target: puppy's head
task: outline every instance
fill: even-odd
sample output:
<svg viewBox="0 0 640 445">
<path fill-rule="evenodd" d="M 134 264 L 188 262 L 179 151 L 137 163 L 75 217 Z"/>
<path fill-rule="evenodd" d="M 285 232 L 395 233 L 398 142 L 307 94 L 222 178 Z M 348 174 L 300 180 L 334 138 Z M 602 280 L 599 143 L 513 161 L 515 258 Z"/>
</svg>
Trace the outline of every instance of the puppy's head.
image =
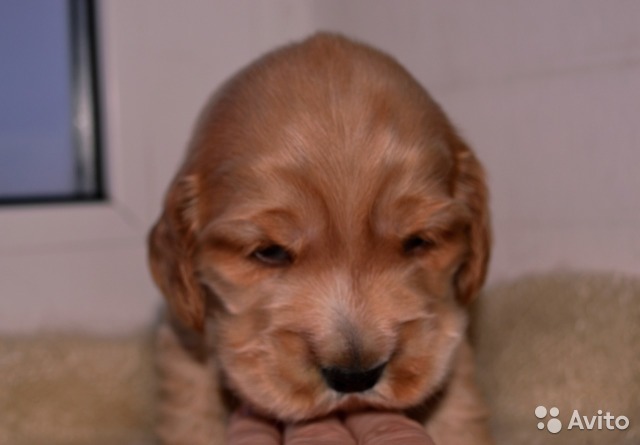
<svg viewBox="0 0 640 445">
<path fill-rule="evenodd" d="M 185 162 L 168 191 L 164 211 L 149 237 L 152 272 L 175 315 L 188 327 L 210 330 L 215 339 L 216 356 L 231 389 L 257 409 L 281 419 L 297 420 L 325 414 L 331 411 L 363 407 L 404 408 L 417 404 L 434 392 L 445 378 L 454 350 L 461 340 L 466 323 L 465 308 L 483 282 L 489 253 L 489 234 L 485 184 L 479 163 L 451 126 L 441 110 L 411 76 L 392 59 L 372 49 L 335 36 L 321 35 L 266 55 L 235 77 L 216 95 L 202 115 Z"/>
</svg>

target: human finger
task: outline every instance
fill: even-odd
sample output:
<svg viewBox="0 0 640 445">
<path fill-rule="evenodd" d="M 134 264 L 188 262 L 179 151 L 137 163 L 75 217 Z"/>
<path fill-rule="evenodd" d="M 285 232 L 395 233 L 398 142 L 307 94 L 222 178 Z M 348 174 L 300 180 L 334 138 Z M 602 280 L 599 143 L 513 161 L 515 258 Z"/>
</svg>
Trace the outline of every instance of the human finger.
<svg viewBox="0 0 640 445">
<path fill-rule="evenodd" d="M 380 412 L 363 412 L 352 414 L 346 417 L 344 422 L 347 427 L 355 438 L 358 444 L 367 445 L 380 445 L 394 443 L 408 445 L 435 445 L 430 438 L 422 425 L 398 413 Z"/>
<path fill-rule="evenodd" d="M 284 433 L 284 445 L 356 445 L 356 441 L 344 425 L 334 416 L 325 418 L 301 423 L 291 424 L 286 427 Z"/>
<path fill-rule="evenodd" d="M 280 445 L 281 435 L 277 426 L 272 422 L 246 412 L 238 411 L 231 416 L 227 430 L 226 439 L 226 443 L 230 445 Z"/>
</svg>

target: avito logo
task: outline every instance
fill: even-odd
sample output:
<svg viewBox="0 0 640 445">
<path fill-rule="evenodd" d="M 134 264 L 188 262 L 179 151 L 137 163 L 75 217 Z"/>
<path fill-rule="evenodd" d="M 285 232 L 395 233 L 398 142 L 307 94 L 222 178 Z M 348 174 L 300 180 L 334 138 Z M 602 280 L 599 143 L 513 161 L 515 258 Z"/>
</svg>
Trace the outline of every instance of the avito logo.
<svg viewBox="0 0 640 445">
<path fill-rule="evenodd" d="M 547 422 L 546 426 L 549 432 L 554 434 L 558 433 L 562 429 L 562 425 L 559 419 L 557 419 L 560 410 L 556 407 L 554 407 L 549 410 L 549 413 L 552 418 Z M 535 414 L 538 419 L 544 419 L 547 415 L 547 408 L 543 406 L 538 406 L 535 410 Z M 541 430 L 545 428 L 545 422 L 539 422 L 537 428 Z"/>
<path fill-rule="evenodd" d="M 576 428 L 582 430 L 626 430 L 629 426 L 629 419 L 625 416 L 615 416 L 607 411 L 604 415 L 602 410 L 597 410 L 597 415 L 593 416 L 580 415 L 579 410 L 573 410 L 571 417 L 566 429 L 569 430 Z M 562 429 L 562 422 L 557 418 L 559 415 L 559 408 L 553 407 L 547 411 L 546 407 L 541 405 L 536 408 L 534 412 L 537 419 L 545 419 L 549 413 L 550 418 L 546 423 L 542 421 L 538 422 L 537 426 L 539 430 L 547 429 L 550 433 L 555 434 L 559 433 Z"/>
</svg>

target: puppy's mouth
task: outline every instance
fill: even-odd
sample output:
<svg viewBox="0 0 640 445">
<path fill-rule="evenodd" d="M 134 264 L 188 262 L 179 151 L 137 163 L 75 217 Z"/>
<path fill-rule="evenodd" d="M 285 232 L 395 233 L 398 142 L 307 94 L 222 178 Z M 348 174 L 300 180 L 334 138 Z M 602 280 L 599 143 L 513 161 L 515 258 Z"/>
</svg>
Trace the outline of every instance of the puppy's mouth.
<svg viewBox="0 0 640 445">
<path fill-rule="evenodd" d="M 402 323 L 393 335 L 346 336 L 335 331 L 326 337 L 313 337 L 308 330 L 279 329 L 266 335 L 248 337 L 248 342 L 238 348 L 239 344 L 230 344 L 222 350 L 233 353 L 222 357 L 227 359 L 223 367 L 231 389 L 263 415 L 289 421 L 298 421 L 326 415 L 332 412 L 346 412 L 364 409 L 405 409 L 422 402 L 441 381 L 454 341 L 440 341 L 436 330 L 431 329 L 428 320 L 418 319 L 408 323 Z"/>
</svg>

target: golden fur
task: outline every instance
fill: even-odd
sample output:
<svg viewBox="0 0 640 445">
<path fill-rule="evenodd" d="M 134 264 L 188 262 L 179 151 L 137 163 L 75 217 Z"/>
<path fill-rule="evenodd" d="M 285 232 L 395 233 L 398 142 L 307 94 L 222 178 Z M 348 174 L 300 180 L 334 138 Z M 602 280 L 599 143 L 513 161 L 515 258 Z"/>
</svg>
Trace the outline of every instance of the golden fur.
<svg viewBox="0 0 640 445">
<path fill-rule="evenodd" d="M 216 443 L 225 414 L 221 392 L 225 388 L 256 411 L 284 421 L 299 421 L 333 412 L 365 408 L 408 409 L 423 421 L 439 445 L 490 444 L 485 425 L 485 413 L 473 383 L 472 356 L 465 342 L 467 307 L 484 281 L 490 245 L 487 193 L 481 166 L 435 102 L 397 62 L 378 51 L 338 36 L 322 34 L 269 53 L 235 76 L 208 104 L 197 126 L 186 159 L 168 192 L 163 213 L 150 234 L 150 263 L 155 280 L 168 301 L 172 328 L 161 328 L 159 357 L 164 375 L 165 407 L 160 429 L 165 443 Z M 368 369 L 388 362 L 378 383 L 367 391 L 342 394 L 327 387 L 320 369 L 331 367 Z M 189 398 L 184 385 L 195 388 Z"/>
</svg>

